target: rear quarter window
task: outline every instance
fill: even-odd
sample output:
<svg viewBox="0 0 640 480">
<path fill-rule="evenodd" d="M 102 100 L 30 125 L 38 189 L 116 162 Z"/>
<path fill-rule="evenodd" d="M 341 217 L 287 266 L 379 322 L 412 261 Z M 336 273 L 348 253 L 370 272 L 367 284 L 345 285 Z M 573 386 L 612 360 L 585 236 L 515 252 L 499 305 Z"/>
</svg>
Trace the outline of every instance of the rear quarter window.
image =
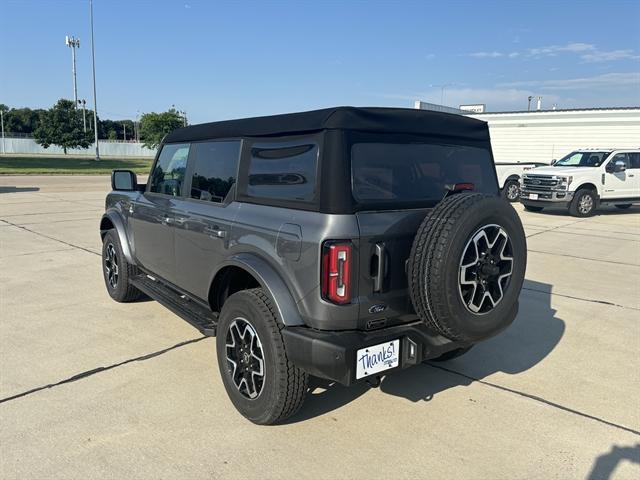
<svg viewBox="0 0 640 480">
<path fill-rule="evenodd" d="M 316 191 L 317 164 L 319 149 L 317 143 L 303 143 L 303 144 L 278 147 L 268 145 L 254 144 L 251 149 L 248 169 L 247 196 L 255 198 L 309 202 L 314 200 Z"/>
<path fill-rule="evenodd" d="M 493 162 L 489 150 L 475 147 L 455 145 L 441 145 L 421 143 L 382 143 L 369 142 L 353 144 L 351 149 L 352 163 L 352 190 L 355 200 L 361 204 L 389 204 L 390 208 L 395 204 L 409 204 L 414 203 L 418 206 L 433 204 L 441 200 L 447 191 L 444 185 L 458 183 L 473 183 L 475 192 L 497 194 L 498 189 Z"/>
</svg>

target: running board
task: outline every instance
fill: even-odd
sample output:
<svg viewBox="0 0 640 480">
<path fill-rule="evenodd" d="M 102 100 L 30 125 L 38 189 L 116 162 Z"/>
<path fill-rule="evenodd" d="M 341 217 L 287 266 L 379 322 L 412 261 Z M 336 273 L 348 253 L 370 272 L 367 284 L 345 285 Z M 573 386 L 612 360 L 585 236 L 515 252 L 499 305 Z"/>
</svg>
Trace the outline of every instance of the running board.
<svg viewBox="0 0 640 480">
<path fill-rule="evenodd" d="M 205 336 L 216 336 L 217 314 L 213 313 L 201 305 L 185 296 L 183 296 L 156 280 L 150 278 L 146 275 L 142 274 L 135 277 L 130 280 L 131 284 L 153 299 L 157 301 L 196 328 Z"/>
</svg>

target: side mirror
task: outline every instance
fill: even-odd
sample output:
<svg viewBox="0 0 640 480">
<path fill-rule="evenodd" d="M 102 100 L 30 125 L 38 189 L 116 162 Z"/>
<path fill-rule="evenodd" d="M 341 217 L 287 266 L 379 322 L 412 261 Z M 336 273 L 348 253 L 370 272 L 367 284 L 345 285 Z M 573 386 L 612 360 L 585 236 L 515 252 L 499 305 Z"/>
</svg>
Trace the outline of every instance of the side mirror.
<svg viewBox="0 0 640 480">
<path fill-rule="evenodd" d="M 620 160 L 616 160 L 611 162 L 607 165 L 606 170 L 609 173 L 615 173 L 624 172 L 626 169 L 626 163 Z"/>
<path fill-rule="evenodd" d="M 555 164 L 557 161 L 557 159 L 552 159 L 550 165 L 555 165 Z"/>
<path fill-rule="evenodd" d="M 117 191 L 133 191 L 137 190 L 137 178 L 136 174 L 132 171 L 128 170 L 113 170 L 111 176 L 111 182 L 112 190 Z"/>
</svg>

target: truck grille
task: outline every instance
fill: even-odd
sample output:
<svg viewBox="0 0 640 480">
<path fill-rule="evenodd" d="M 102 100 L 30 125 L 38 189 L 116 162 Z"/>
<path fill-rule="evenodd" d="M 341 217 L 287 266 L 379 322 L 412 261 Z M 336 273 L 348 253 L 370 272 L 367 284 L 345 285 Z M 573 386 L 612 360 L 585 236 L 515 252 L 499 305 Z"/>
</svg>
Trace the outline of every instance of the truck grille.
<svg viewBox="0 0 640 480">
<path fill-rule="evenodd" d="M 558 184 L 558 180 L 553 178 L 551 175 L 529 175 L 523 178 L 523 188 L 529 191 L 544 192 L 549 192 L 555 188 Z"/>
</svg>

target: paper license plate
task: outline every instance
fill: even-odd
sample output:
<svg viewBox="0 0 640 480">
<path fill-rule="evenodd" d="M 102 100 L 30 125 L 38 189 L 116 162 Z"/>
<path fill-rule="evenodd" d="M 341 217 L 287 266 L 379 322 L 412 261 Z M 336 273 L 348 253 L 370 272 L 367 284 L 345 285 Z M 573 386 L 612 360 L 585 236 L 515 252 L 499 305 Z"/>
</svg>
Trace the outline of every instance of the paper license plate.
<svg viewBox="0 0 640 480">
<path fill-rule="evenodd" d="M 529 199 L 533 200 L 537 200 L 538 198 L 538 194 L 536 193 L 530 193 L 529 195 Z"/>
<path fill-rule="evenodd" d="M 399 338 L 388 342 L 357 350 L 356 360 L 357 364 L 356 373 L 356 378 L 358 379 L 387 370 L 399 366 L 400 342 Z"/>
</svg>

